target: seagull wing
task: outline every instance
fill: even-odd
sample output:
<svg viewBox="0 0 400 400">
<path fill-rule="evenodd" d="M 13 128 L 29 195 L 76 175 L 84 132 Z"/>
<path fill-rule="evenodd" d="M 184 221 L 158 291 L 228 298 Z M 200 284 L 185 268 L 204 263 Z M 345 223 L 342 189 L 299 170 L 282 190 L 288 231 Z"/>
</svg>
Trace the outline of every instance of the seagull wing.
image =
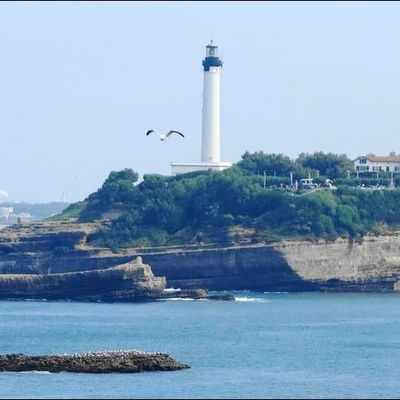
<svg viewBox="0 0 400 400">
<path fill-rule="evenodd" d="M 172 133 L 176 133 L 183 137 L 185 136 L 180 132 L 174 130 L 170 130 L 167 134 L 166 136 L 169 137 Z"/>
<path fill-rule="evenodd" d="M 148 130 L 146 134 L 146 136 L 147 136 L 153 132 L 154 132 L 158 133 L 154 130 Z"/>
</svg>

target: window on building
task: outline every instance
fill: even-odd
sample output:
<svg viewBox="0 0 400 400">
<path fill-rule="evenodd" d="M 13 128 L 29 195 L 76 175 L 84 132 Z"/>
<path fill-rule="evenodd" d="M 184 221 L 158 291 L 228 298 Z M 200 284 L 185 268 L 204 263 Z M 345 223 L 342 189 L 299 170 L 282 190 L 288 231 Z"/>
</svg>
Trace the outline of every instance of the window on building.
<svg viewBox="0 0 400 400">
<path fill-rule="evenodd" d="M 360 158 L 359 161 L 360 164 L 366 164 L 367 163 L 367 159 L 365 158 Z"/>
</svg>

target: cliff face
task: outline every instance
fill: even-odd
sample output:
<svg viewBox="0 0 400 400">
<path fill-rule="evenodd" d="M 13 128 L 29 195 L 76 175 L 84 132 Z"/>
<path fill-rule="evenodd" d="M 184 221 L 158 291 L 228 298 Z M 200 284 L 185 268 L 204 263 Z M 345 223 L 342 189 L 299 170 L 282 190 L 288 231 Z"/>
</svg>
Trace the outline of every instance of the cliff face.
<svg viewBox="0 0 400 400">
<path fill-rule="evenodd" d="M 152 266 L 155 273 L 166 276 L 169 285 L 180 287 L 192 287 L 197 285 L 211 289 L 225 289 L 230 288 L 241 289 L 291 291 L 318 290 L 337 291 L 393 291 L 395 282 L 400 278 L 400 233 L 391 235 L 379 236 L 366 236 L 360 244 L 347 239 L 340 238 L 333 242 L 320 241 L 316 243 L 307 241 L 283 241 L 269 245 L 249 246 L 238 248 L 230 248 L 201 251 L 174 253 L 167 256 L 160 254 L 150 254 L 145 258 Z"/>
<path fill-rule="evenodd" d="M 357 243 L 351 240 L 340 238 L 333 242 L 320 241 L 316 243 L 311 243 L 299 241 L 278 243 L 273 247 L 282 254 L 295 272 L 305 280 L 311 280 L 324 290 L 384 290 L 392 291 L 395 283 L 400 277 L 400 232 L 389 235 L 376 236 L 370 235 L 365 236 L 361 243 Z"/>
<path fill-rule="evenodd" d="M 262 246 L 218 248 L 203 250 L 194 250 L 178 251 L 167 253 L 150 253 L 143 256 L 151 265 L 156 274 L 166 276 L 168 286 L 184 288 L 202 287 L 212 290 L 225 290 L 234 289 L 238 290 L 283 291 L 293 291 L 318 290 L 313 282 L 303 280 L 290 266 L 283 255 L 271 246 Z"/>
<path fill-rule="evenodd" d="M 21 229 L 7 229 L 0 232 L 0 273 L 29 274 L 49 274 L 109 268 L 126 262 L 139 254 L 150 265 L 155 275 L 167 277 L 167 287 L 194 288 L 202 287 L 211 290 L 223 290 L 244 289 L 266 291 L 294 291 L 317 290 L 340 291 L 393 291 L 394 283 L 400 278 L 400 232 L 379 236 L 366 236 L 360 244 L 347 239 L 339 239 L 333 242 L 285 241 L 268 244 L 260 244 L 219 248 L 203 246 L 186 246 L 171 248 L 131 249 L 115 254 L 106 249 L 92 248 L 86 244 L 86 236 L 97 228 L 96 224 L 50 223 L 46 222 Z"/>
</svg>

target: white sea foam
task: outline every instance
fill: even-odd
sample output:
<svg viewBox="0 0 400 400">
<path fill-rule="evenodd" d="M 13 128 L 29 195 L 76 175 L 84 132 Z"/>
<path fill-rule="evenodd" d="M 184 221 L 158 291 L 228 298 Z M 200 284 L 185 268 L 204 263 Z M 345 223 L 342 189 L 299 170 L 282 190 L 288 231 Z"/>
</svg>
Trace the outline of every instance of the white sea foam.
<svg viewBox="0 0 400 400">
<path fill-rule="evenodd" d="M 271 292 L 265 291 L 264 294 L 273 294 L 271 295 L 278 294 L 286 294 L 290 292 L 280 291 L 269 291 Z"/>
<path fill-rule="evenodd" d="M 49 371 L 45 371 L 34 370 L 30 371 L 21 371 L 17 373 L 26 374 L 51 374 L 51 372 Z"/>
<path fill-rule="evenodd" d="M 196 299 L 190 298 L 182 298 L 176 297 L 178 298 L 167 298 L 162 300 L 173 301 L 193 301 Z"/>
<path fill-rule="evenodd" d="M 182 290 L 179 288 L 168 288 L 164 289 L 164 292 L 179 292 Z"/>
<path fill-rule="evenodd" d="M 240 302 L 253 302 L 262 303 L 271 302 L 272 300 L 265 299 L 261 298 L 252 297 L 242 296 L 235 296 L 235 301 Z"/>
</svg>

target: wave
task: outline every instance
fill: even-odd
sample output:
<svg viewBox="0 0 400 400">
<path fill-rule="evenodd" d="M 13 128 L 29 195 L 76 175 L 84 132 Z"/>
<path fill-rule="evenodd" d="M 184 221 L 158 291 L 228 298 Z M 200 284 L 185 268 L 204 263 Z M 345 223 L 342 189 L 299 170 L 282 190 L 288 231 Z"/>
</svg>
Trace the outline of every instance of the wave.
<svg viewBox="0 0 400 400">
<path fill-rule="evenodd" d="M 49 371 L 45 371 L 33 370 L 31 371 L 20 371 L 17 373 L 26 374 L 53 374 Z"/>
<path fill-rule="evenodd" d="M 262 303 L 271 302 L 273 301 L 268 299 L 256 297 L 239 296 L 235 296 L 235 301 L 242 302 L 253 302 Z"/>
<path fill-rule="evenodd" d="M 181 298 L 178 297 L 174 298 L 166 298 L 161 300 L 174 301 L 193 301 L 197 299 L 191 298 Z"/>
<path fill-rule="evenodd" d="M 264 294 L 287 294 L 290 292 L 284 291 L 265 291 Z"/>
</svg>

